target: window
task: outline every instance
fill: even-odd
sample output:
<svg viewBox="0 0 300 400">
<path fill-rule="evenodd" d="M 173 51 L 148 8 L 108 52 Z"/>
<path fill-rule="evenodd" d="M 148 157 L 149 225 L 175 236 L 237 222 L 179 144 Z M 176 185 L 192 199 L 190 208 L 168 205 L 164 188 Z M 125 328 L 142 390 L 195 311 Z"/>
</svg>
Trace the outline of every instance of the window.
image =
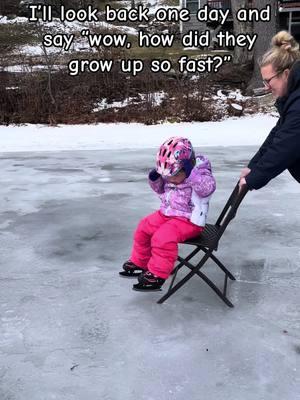
<svg viewBox="0 0 300 400">
<path fill-rule="evenodd" d="M 190 12 L 192 14 L 196 14 L 198 11 L 200 7 L 200 1 L 198 0 L 186 0 L 185 3 L 186 3 L 186 7 Z"/>
</svg>

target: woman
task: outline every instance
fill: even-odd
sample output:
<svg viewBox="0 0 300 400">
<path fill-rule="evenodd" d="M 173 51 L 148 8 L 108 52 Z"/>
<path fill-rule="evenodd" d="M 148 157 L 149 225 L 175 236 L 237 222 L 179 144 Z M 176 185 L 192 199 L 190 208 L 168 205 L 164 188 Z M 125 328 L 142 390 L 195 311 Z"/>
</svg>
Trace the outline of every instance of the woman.
<svg viewBox="0 0 300 400">
<path fill-rule="evenodd" d="M 300 183 L 300 58 L 299 45 L 291 35 L 285 31 L 281 31 L 272 38 L 272 46 L 259 62 L 264 85 L 271 90 L 276 100 L 275 106 L 277 107 L 280 117 L 276 125 L 272 130 L 258 151 L 248 164 L 248 168 L 244 168 L 241 173 L 240 180 L 240 187 L 246 185 L 249 190 L 262 188 L 271 180 L 287 169 L 296 180 Z"/>
</svg>

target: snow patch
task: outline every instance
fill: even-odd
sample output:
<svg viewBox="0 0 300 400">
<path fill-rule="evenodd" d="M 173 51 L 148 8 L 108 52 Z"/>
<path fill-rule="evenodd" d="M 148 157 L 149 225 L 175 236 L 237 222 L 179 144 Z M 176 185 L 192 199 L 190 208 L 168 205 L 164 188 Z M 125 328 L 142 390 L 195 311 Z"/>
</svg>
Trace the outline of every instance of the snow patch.
<svg viewBox="0 0 300 400">
<path fill-rule="evenodd" d="M 228 91 L 219 90 L 217 91 L 217 95 L 213 96 L 213 99 L 219 100 L 223 100 L 232 99 L 238 101 L 245 101 L 251 98 L 251 97 L 242 95 L 240 89 L 236 89 L 238 90 L 227 92 Z"/>
<path fill-rule="evenodd" d="M 110 103 L 108 103 L 106 98 L 97 103 L 95 109 L 94 107 L 93 112 L 98 112 L 106 109 L 117 108 L 122 108 L 126 107 L 130 105 L 138 104 L 145 101 L 149 100 L 152 102 L 153 106 L 159 106 L 162 102 L 166 95 L 166 93 L 162 92 L 153 92 L 155 93 L 147 94 L 139 94 L 139 100 L 135 97 L 129 97 L 122 101 L 117 101 Z"/>
<path fill-rule="evenodd" d="M 22 64 L 24 65 L 19 65 L 7 66 L 3 68 L 3 72 L 4 71 L 12 73 L 28 73 L 38 71 L 42 71 L 47 70 L 47 66 L 45 65 L 32 65 Z M 66 68 L 66 66 L 60 65 L 55 65 L 51 66 L 52 71 L 53 70 L 58 70 Z"/>
<path fill-rule="evenodd" d="M 231 103 L 231 105 L 235 110 L 242 111 L 243 109 L 244 108 L 240 105 L 235 103 Z"/>
<path fill-rule="evenodd" d="M 135 123 L 131 124 L 106 124 L 84 125 L 62 125 L 55 127 L 51 127 L 43 125 L 5 126 L 0 126 L 0 147 L 2 152 L 35 151 L 83 150 L 156 148 L 170 136 L 183 135 L 189 137 L 195 147 L 208 146 L 241 146 L 252 145 L 259 146 L 264 140 L 271 129 L 276 123 L 278 119 L 268 115 L 257 115 L 238 118 L 230 118 L 223 121 L 198 123 L 183 123 L 175 124 L 169 123 L 147 126 Z"/>
</svg>

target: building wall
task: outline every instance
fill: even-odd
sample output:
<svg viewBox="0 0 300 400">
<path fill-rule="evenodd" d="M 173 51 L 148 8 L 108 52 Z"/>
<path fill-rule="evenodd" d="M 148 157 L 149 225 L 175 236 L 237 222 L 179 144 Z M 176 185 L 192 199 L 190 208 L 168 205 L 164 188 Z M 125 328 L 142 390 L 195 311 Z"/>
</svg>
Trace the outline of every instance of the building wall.
<svg viewBox="0 0 300 400">
<path fill-rule="evenodd" d="M 190 14 L 190 21 L 188 22 L 181 22 L 180 27 L 181 33 L 184 34 L 191 30 L 197 30 L 200 32 L 205 31 L 207 28 L 206 23 L 200 22 L 194 14 Z M 207 0 L 199 0 L 199 8 L 203 7 L 206 3 L 207 5 Z M 186 0 L 181 0 L 179 5 L 183 8 L 186 8 Z"/>
<path fill-rule="evenodd" d="M 294 6 L 293 11 L 293 22 L 291 32 L 296 38 L 298 40 L 300 40 L 300 1 L 282 0 L 280 5 L 286 4 L 293 3 Z M 197 20 L 196 15 L 191 15 L 191 18 L 189 22 L 180 22 L 180 30 L 182 34 L 184 34 L 191 30 L 205 31 L 207 28 L 206 24 L 201 22 Z M 289 12 L 279 12 L 279 25 L 278 29 L 284 29 L 288 30 L 288 20 Z M 203 7 L 206 4 L 208 0 L 198 0 L 199 8 Z M 187 0 L 179 0 L 180 7 L 185 9 Z M 229 24 L 233 24 L 232 20 L 229 20 Z M 299 7 L 299 11 L 295 10 Z M 251 2 L 251 0 L 248 1 Z"/>
</svg>

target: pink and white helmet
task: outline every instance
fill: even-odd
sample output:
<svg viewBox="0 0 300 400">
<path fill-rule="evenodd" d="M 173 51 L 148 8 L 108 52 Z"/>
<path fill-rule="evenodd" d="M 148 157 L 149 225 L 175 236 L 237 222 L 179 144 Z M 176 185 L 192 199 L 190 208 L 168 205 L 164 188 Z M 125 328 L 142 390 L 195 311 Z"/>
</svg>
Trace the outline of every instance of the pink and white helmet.
<svg viewBox="0 0 300 400">
<path fill-rule="evenodd" d="M 193 148 L 191 142 L 187 138 L 179 137 L 171 137 L 161 145 L 156 158 L 156 168 L 158 173 L 165 177 L 172 176 L 176 175 L 183 167 L 182 160 L 186 159 L 190 159 L 194 157 L 194 153 Z"/>
</svg>

